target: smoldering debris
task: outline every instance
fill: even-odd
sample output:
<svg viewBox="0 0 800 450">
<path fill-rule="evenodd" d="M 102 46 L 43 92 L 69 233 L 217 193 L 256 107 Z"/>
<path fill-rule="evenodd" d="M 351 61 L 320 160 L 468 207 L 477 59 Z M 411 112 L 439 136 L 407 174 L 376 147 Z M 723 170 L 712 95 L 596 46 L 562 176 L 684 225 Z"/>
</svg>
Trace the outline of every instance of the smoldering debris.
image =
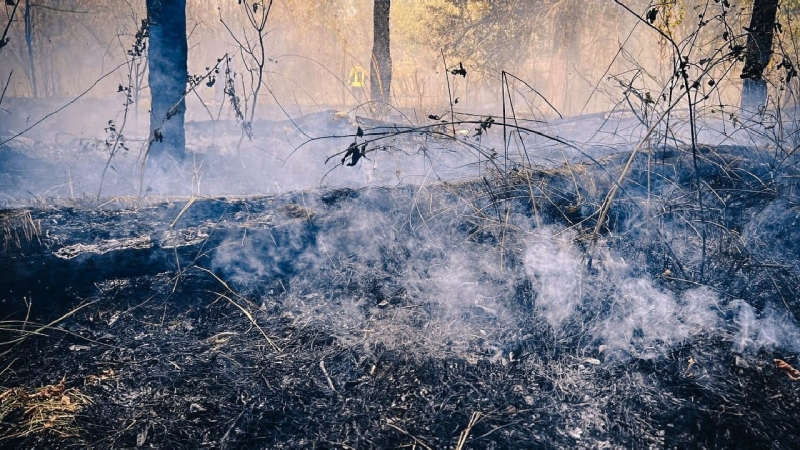
<svg viewBox="0 0 800 450">
<path fill-rule="evenodd" d="M 793 380 L 800 350 L 798 264 L 791 251 L 773 256 L 793 218 L 796 166 L 764 167 L 739 156 L 759 149 L 723 148 L 702 150 L 704 209 L 685 198 L 696 195 L 695 178 L 678 169 L 687 163 L 682 149 L 662 149 L 656 165 L 645 155 L 634 161 L 624 193 L 612 205 L 605 228 L 592 246 L 592 216 L 612 184 L 608 176 L 625 163 L 625 156 L 608 157 L 603 168 L 587 165 L 538 170 L 520 168 L 505 176 L 470 182 L 370 188 L 298 191 L 270 197 L 177 200 L 138 209 L 31 208 L 27 222 L 41 224 L 37 234 L 5 233 L 16 245 L 2 245 L 2 349 L 8 368 L 0 373 L 3 389 L 35 389 L 60 382 L 90 398 L 76 413 L 68 436 L 51 430 L 18 436 L 26 416 L 1 417 L 4 444 L 28 447 L 154 447 L 383 448 L 414 446 L 425 448 L 563 448 L 734 447 L 744 442 L 755 447 L 791 448 L 800 436 L 796 415 L 800 384 Z M 57 256 L 75 248 L 96 248 L 65 260 Z M 147 245 L 107 245 L 134 241 L 148 235 Z"/>
</svg>

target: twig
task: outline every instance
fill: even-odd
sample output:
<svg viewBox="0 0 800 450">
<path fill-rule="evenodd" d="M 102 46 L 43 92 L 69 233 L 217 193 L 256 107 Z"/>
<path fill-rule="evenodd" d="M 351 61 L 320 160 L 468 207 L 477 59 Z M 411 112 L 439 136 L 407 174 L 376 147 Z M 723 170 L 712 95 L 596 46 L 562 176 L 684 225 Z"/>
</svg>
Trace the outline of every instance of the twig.
<svg viewBox="0 0 800 450">
<path fill-rule="evenodd" d="M 505 221 L 502 232 L 502 236 L 500 248 L 501 253 L 500 256 L 500 266 L 501 272 L 504 267 L 505 247 L 506 235 L 507 233 L 510 214 L 510 208 L 506 205 L 505 216 Z"/>
<path fill-rule="evenodd" d="M 471 416 L 469 421 L 466 427 L 460 434 L 458 442 L 454 450 L 462 450 L 470 433 L 472 429 L 483 416 L 482 412 L 474 411 Z"/>
<path fill-rule="evenodd" d="M 62 316 L 45 325 L 43 325 L 32 331 L 26 333 L 26 335 L 10 341 L 0 343 L 0 345 L 7 345 L 18 344 L 25 340 L 28 336 L 38 334 L 47 329 L 52 327 L 62 321 L 65 320 L 80 310 L 97 302 L 100 300 L 94 300 L 80 305 Z M 10 351 L 10 349 L 0 354 L 2 357 Z"/>
<path fill-rule="evenodd" d="M 2 94 L 0 94 L 0 103 L 1 105 L 5 95 L 8 87 L 10 83 L 10 80 L 13 74 L 13 68 L 10 72 L 5 85 L 3 89 Z"/>
<path fill-rule="evenodd" d="M 192 195 L 189 200 L 184 206 L 179 213 L 175 218 L 170 225 L 170 229 L 174 227 L 176 223 L 180 218 L 193 204 L 196 201 L 197 197 L 196 195 Z"/>
<path fill-rule="evenodd" d="M 440 49 L 444 66 L 444 74 L 446 79 L 449 98 L 449 102 L 450 110 L 452 131 L 453 135 L 452 137 L 455 138 L 456 136 L 455 124 L 454 107 L 451 88 L 449 80 L 448 69 L 443 49 Z"/>
<path fill-rule="evenodd" d="M 387 421 L 387 425 L 392 428 L 398 431 L 411 438 L 418 444 L 427 450 L 433 450 L 433 449 L 418 438 L 414 436 L 405 430 Z"/>
<path fill-rule="evenodd" d="M 225 299 L 242 311 L 242 313 L 246 316 L 253 326 L 255 326 L 274 350 L 280 353 L 282 351 L 257 323 L 255 319 L 249 311 L 224 294 L 216 293 L 220 298 Z M 198 269 L 208 273 L 214 278 L 226 289 L 234 296 L 244 301 L 248 300 L 242 297 L 230 288 L 227 284 L 211 271 L 200 266 L 196 266 Z"/>
<path fill-rule="evenodd" d="M 7 139 L 0 142 L 0 146 L 1 146 L 23 135 L 49 118 L 65 109 L 86 95 L 103 80 L 113 74 L 122 67 L 128 64 L 131 61 L 129 60 L 120 64 L 100 77 L 85 90 L 77 96 L 59 108 L 46 115 L 20 132 L 15 134 Z"/>
<path fill-rule="evenodd" d="M 228 300 L 232 304 L 242 311 L 242 312 L 248 319 L 252 325 L 256 327 L 268 343 L 272 346 L 275 351 L 280 352 L 282 351 L 265 332 L 258 324 L 255 319 L 249 311 L 229 297 L 224 294 L 216 293 L 219 297 Z"/>
<path fill-rule="evenodd" d="M 506 78 L 505 83 L 508 83 L 507 79 L 509 76 L 514 79 L 522 83 L 541 98 L 559 117 L 561 119 L 563 119 L 563 116 L 553 104 L 543 95 L 527 82 L 511 73 L 504 71 L 502 73 L 505 78 Z"/>
<path fill-rule="evenodd" d="M 220 440 L 220 444 L 224 444 L 228 439 L 232 430 L 245 411 L 245 409 L 242 409 L 242 410 L 236 418 L 232 422 L 230 426 L 227 430 L 226 432 Z"/>
<path fill-rule="evenodd" d="M 592 266 L 593 251 L 611 205 L 619 189 L 627 176 L 628 173 L 636 156 L 648 141 L 651 135 L 665 118 L 670 114 L 672 110 L 687 92 L 683 91 L 650 127 L 642 138 L 633 149 L 623 170 L 615 184 L 611 188 L 605 198 L 601 206 L 595 227 L 592 234 L 590 248 L 588 254 L 588 262 L 587 266 L 590 271 Z"/>
<path fill-rule="evenodd" d="M 319 365 L 325 377 L 330 388 L 334 393 L 338 394 L 338 392 L 335 387 L 330 376 L 329 375 L 324 364 L 324 360 L 320 360 L 320 361 Z"/>
</svg>

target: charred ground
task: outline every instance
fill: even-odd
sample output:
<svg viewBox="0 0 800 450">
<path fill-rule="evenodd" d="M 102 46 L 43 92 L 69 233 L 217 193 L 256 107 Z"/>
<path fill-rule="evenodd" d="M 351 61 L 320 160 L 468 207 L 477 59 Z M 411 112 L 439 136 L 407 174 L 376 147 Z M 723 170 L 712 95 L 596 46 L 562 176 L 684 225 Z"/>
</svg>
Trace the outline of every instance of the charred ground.
<svg viewBox="0 0 800 450">
<path fill-rule="evenodd" d="M 584 271 L 596 212 L 628 155 L 609 156 L 599 165 L 571 165 L 553 169 L 515 168 L 502 176 L 455 184 L 305 191 L 270 197 L 181 199 L 135 208 L 123 197 L 105 205 L 16 209 L 3 211 L 2 297 L 3 371 L 2 433 L 4 445 L 24 447 L 295 448 L 650 448 L 791 448 L 800 437 L 796 415 L 800 385 L 775 365 L 776 358 L 798 367 L 797 317 L 800 311 L 797 170 L 794 162 L 751 147 L 700 148 L 701 170 L 695 176 L 690 150 L 663 149 L 638 156 L 595 249 L 593 270 Z M 54 397 L 62 403 L 66 389 L 76 389 L 87 398 L 66 422 L 33 422 L 33 398 Z M 25 388 L 29 403 L 10 401 L 12 388 Z"/>
</svg>

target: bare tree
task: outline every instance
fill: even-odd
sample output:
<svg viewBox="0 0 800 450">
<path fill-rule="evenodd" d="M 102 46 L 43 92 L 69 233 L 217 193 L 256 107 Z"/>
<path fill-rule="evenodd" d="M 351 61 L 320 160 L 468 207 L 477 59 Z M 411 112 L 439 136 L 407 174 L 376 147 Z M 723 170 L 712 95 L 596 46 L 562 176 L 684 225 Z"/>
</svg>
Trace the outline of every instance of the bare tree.
<svg viewBox="0 0 800 450">
<path fill-rule="evenodd" d="M 2 35 L 0 35 L 0 55 L 3 49 L 9 42 L 10 38 L 9 39 L 8 34 L 11 24 L 12 24 L 19 5 L 18 1 L 11 5 L 6 2 L 6 9 L 11 6 L 11 10 L 9 14 L 7 10 L 7 21 L 3 29 Z M 13 74 L 13 70 L 11 70 L 5 83 L 0 94 L 0 105 L 5 97 L 6 91 L 10 82 L 11 78 Z"/>
<path fill-rule="evenodd" d="M 371 74 L 370 81 L 371 97 L 373 101 L 389 103 L 390 98 L 392 75 L 392 63 L 390 47 L 390 16 L 391 0 L 374 0 L 374 12 L 373 21 L 374 25 L 373 46 L 371 61 Z"/>
<path fill-rule="evenodd" d="M 551 91 L 552 99 L 557 107 L 564 112 L 569 112 L 570 91 L 573 86 L 574 66 L 579 63 L 583 21 L 582 13 L 585 6 L 584 1 L 572 0 L 561 0 L 556 6 L 556 13 L 554 19 L 553 38 L 550 65 Z"/>
<path fill-rule="evenodd" d="M 28 66 L 33 98 L 38 98 L 38 86 L 36 76 L 33 40 L 34 38 L 33 34 L 34 32 L 33 27 L 32 12 L 35 5 L 31 4 L 30 0 L 25 0 L 25 5 L 23 13 L 24 21 L 25 40 L 27 52 Z"/>
<path fill-rule="evenodd" d="M 767 86 L 763 76 L 763 72 L 771 57 L 776 17 L 778 6 L 778 0 L 754 0 L 753 11 L 750 26 L 745 30 L 748 31 L 744 65 L 741 76 L 743 83 L 741 105 L 742 109 L 758 109 L 765 105 L 767 97 Z"/>
<path fill-rule="evenodd" d="M 226 94 L 232 98 L 232 104 L 236 110 L 237 118 L 241 123 L 242 135 L 236 148 L 240 147 L 245 136 L 252 140 L 253 136 L 252 129 L 252 124 L 255 117 L 258 98 L 261 89 L 265 84 L 265 67 L 268 61 L 266 36 L 268 31 L 266 27 L 273 4 L 273 0 L 256 0 L 251 2 L 245 1 L 239 2 L 250 26 L 256 35 L 254 39 L 249 38 L 246 31 L 239 37 L 224 20 L 220 9 L 220 21 L 239 48 L 239 53 L 250 80 L 250 100 L 249 111 L 242 112 L 237 105 L 239 99 L 235 97 L 233 81 L 226 88 Z M 245 110 L 248 110 L 247 103 L 248 97 L 245 95 Z"/>
<path fill-rule="evenodd" d="M 185 157 L 185 141 L 184 118 L 186 107 L 184 102 L 188 76 L 187 61 L 188 48 L 186 34 L 186 0 L 146 0 L 149 29 L 149 84 L 151 93 L 150 136 L 149 155 L 158 157 L 166 153 L 173 155 L 176 159 L 181 160 Z"/>
</svg>

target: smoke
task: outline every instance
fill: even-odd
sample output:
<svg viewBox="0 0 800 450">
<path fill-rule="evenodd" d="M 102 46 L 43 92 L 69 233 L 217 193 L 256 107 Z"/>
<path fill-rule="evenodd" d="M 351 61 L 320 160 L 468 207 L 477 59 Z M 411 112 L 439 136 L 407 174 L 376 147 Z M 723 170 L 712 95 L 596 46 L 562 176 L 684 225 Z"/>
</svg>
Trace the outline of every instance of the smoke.
<svg viewBox="0 0 800 450">
<path fill-rule="evenodd" d="M 772 351 L 780 349 L 796 352 L 800 352 L 800 330 L 786 312 L 779 312 L 770 307 L 765 309 L 761 314 L 757 314 L 753 307 L 744 301 L 738 300 L 731 303 L 730 307 L 735 313 L 733 342 L 735 351 L 739 353 L 753 353 L 761 351 Z"/>
<path fill-rule="evenodd" d="M 648 359 L 663 355 L 665 351 L 676 345 L 685 343 L 701 334 L 713 331 L 719 323 L 718 298 L 706 289 L 689 290 L 682 296 L 677 298 L 674 294 L 656 288 L 651 280 L 632 278 L 621 281 L 617 294 L 611 301 L 609 316 L 593 327 L 592 334 L 611 350 L 619 350 L 639 358 Z"/>
<path fill-rule="evenodd" d="M 525 271 L 534 283 L 534 288 L 538 294 L 535 308 L 538 314 L 545 319 L 550 326 L 557 329 L 573 314 L 575 309 L 581 302 L 585 282 L 583 278 L 584 266 L 580 256 L 572 245 L 575 233 L 567 232 L 556 236 L 544 235 L 529 242 L 525 255 Z"/>
<path fill-rule="evenodd" d="M 260 297 L 263 304 L 282 305 L 295 323 L 325 329 L 346 344 L 438 354 L 455 354 L 469 358 L 482 354 L 496 359 L 509 357 L 509 350 L 534 336 L 570 343 L 608 361 L 662 358 L 673 349 L 712 337 L 729 342 L 730 350 L 742 355 L 763 350 L 798 350 L 800 331 L 789 315 L 767 307 L 760 314 L 743 300 L 730 301 L 706 286 L 678 290 L 603 239 L 598 242 L 593 271 L 586 271 L 585 249 L 578 245 L 575 232 L 553 225 L 532 228 L 523 214 L 511 215 L 517 223 L 506 235 L 507 245 L 520 255 L 502 262 L 492 232 L 465 226 L 466 209 L 476 206 L 439 188 L 375 188 L 363 190 L 318 191 L 277 197 L 269 201 L 270 208 L 237 213 L 243 225 L 213 251 L 213 268 L 234 282 L 237 290 Z"/>
<path fill-rule="evenodd" d="M 703 336 L 716 336 L 730 342 L 731 350 L 738 353 L 753 353 L 764 350 L 797 352 L 800 348 L 800 330 L 787 309 L 781 312 L 769 305 L 760 314 L 744 300 L 723 301 L 717 293 L 704 286 L 676 292 L 659 286 L 658 280 L 649 276 L 635 275 L 633 267 L 614 251 L 600 244 L 601 261 L 593 274 L 586 274 L 584 257 L 575 249 L 571 233 L 557 233 L 551 229 L 551 234 L 541 234 L 529 240 L 525 258 L 526 273 L 534 280 L 537 293 L 534 314 L 542 318 L 561 335 L 576 331 L 575 323 L 581 324 L 602 353 L 616 357 L 649 359 L 662 356 L 670 349 Z"/>
<path fill-rule="evenodd" d="M 619 255 L 600 244 L 601 257 L 593 274 L 586 274 L 584 255 L 574 245 L 574 233 L 560 233 L 551 228 L 529 240 L 525 256 L 525 271 L 534 283 L 536 292 L 535 315 L 542 318 L 562 336 L 576 331 L 576 327 L 585 327 L 593 343 L 609 354 L 622 354 L 647 359 L 663 355 L 665 351 L 698 335 L 716 329 L 720 323 L 721 315 L 718 297 L 706 288 L 688 290 L 679 295 L 657 286 L 654 279 L 634 275 L 632 267 Z"/>
</svg>

